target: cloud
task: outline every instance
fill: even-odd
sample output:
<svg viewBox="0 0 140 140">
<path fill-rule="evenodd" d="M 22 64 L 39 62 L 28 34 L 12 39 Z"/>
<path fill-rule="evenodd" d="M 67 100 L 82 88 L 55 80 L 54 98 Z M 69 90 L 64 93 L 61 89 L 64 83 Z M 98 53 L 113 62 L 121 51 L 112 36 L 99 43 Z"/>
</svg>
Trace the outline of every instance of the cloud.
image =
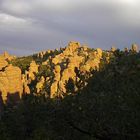
<svg viewBox="0 0 140 140">
<path fill-rule="evenodd" d="M 2 10 L 6 11 L 13 14 L 15 13 L 16 14 L 24 14 L 29 12 L 30 8 L 30 4 L 25 0 L 26 1 L 22 0 L 11 0 L 13 1 L 9 0 L 2 0 L 1 2 L 1 6 Z"/>
<path fill-rule="evenodd" d="M 17 54 L 27 54 L 41 50 L 57 48 L 61 46 L 65 46 L 68 41 L 72 40 L 76 40 L 90 45 L 90 47 L 94 47 L 109 48 L 112 44 L 116 44 L 120 48 L 130 44 L 134 42 L 140 43 L 139 37 L 140 35 L 140 0 L 116 0 L 118 1 L 110 0 L 70 0 L 72 1 L 64 0 L 58 0 L 60 1 L 52 0 L 2 0 L 0 2 L 0 51 L 4 48 L 8 49 L 9 47 L 10 52 Z M 21 48 L 21 53 L 19 52 Z"/>
<path fill-rule="evenodd" d="M 0 13 L 0 26 L 4 25 L 5 26 L 9 25 L 12 26 L 21 26 L 29 24 L 30 22 L 25 19 L 24 19 L 10 15 L 4 13 Z"/>
</svg>

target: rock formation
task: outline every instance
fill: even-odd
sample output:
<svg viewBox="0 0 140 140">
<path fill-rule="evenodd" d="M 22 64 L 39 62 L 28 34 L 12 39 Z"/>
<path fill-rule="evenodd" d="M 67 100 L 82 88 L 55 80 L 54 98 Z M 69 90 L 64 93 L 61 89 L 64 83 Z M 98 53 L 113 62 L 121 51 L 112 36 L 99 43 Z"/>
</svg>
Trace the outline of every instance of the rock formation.
<svg viewBox="0 0 140 140">
<path fill-rule="evenodd" d="M 1 69 L 5 67 L 9 64 L 8 63 L 4 58 L 0 57 L 0 70 L 3 70 Z"/>
<path fill-rule="evenodd" d="M 43 51 L 35 55 L 33 55 L 32 59 L 28 59 L 32 57 L 24 57 L 26 65 L 24 65 L 24 68 L 20 67 L 20 68 L 10 65 L 8 65 L 8 62 L 11 61 L 12 57 L 6 52 L 2 55 L 0 57 L 0 91 L 2 92 L 2 96 L 5 101 L 7 98 L 8 93 L 13 93 L 18 92 L 21 97 L 22 92 L 24 94 L 30 94 L 33 89 L 34 91 L 32 92 L 36 93 L 40 93 L 46 91 L 46 92 L 50 98 L 61 97 L 63 98 L 67 93 L 67 91 L 66 86 L 70 79 L 74 84 L 74 89 L 72 90 L 76 91 L 81 89 L 85 86 L 87 85 L 86 79 L 87 81 L 90 76 L 92 76 L 91 71 L 94 70 L 98 71 L 100 69 L 100 65 L 101 61 L 105 61 L 104 62 L 109 64 L 111 55 L 115 52 L 115 48 L 112 47 L 110 51 L 105 51 L 107 52 L 102 51 L 100 48 L 94 49 L 88 48 L 88 46 L 84 45 L 82 46 L 79 42 L 71 41 L 65 48 L 55 49 L 54 51 L 50 50 L 46 51 Z M 134 44 L 132 48 L 135 52 L 137 48 Z M 77 86 L 78 82 L 82 83 L 81 87 Z M 21 63 L 21 59 L 19 59 L 19 63 Z M 84 77 L 82 78 L 82 80 L 80 76 Z M 17 60 L 18 63 L 18 57 L 16 60 Z M 102 54 L 104 53 L 105 55 Z M 22 74 L 21 72 L 22 69 Z"/>
<path fill-rule="evenodd" d="M 134 52 L 138 52 L 138 45 L 134 43 L 133 45 L 132 43 L 131 51 Z"/>
<path fill-rule="evenodd" d="M 28 80 L 26 75 L 24 74 L 22 74 L 22 78 L 23 88 L 23 94 L 30 94 L 30 89 L 28 85 Z"/>
<path fill-rule="evenodd" d="M 89 72 L 91 71 L 89 70 L 98 70 L 99 68 L 100 61 L 102 57 L 102 50 L 99 48 L 98 48 L 94 51 L 90 51 L 92 52 L 88 53 L 88 47 L 86 46 L 81 46 L 80 43 L 76 42 L 72 41 L 74 42 L 70 42 L 66 48 L 58 55 L 56 55 L 53 59 L 52 57 L 52 62 L 54 66 L 54 72 L 53 70 L 54 76 L 53 81 L 50 88 L 50 97 L 53 98 L 57 96 L 63 97 L 66 93 L 67 89 L 66 88 L 66 84 L 71 78 L 75 83 L 77 79 L 76 71 L 75 73 L 75 68 L 76 68 L 82 72 L 84 73 Z M 75 90 L 77 90 L 77 87 L 75 87 Z"/>
<path fill-rule="evenodd" d="M 35 61 L 32 61 L 30 64 L 29 68 L 30 69 L 25 71 L 25 75 L 23 77 L 23 82 L 24 80 L 23 84 L 24 83 L 30 84 L 33 79 L 34 81 L 36 77 L 35 76 L 36 73 L 38 73 L 38 69 L 39 65 L 37 65 Z"/>
<path fill-rule="evenodd" d="M 21 72 L 20 68 L 12 66 L 13 65 L 9 65 L 3 70 L 5 71 L 0 72 L 0 90 L 2 94 L 2 97 L 4 101 L 8 99 L 7 98 L 8 93 L 11 94 L 13 94 L 18 93 L 21 98 L 22 91 L 23 93 L 23 88 L 21 78 Z"/>
<path fill-rule="evenodd" d="M 39 82 L 38 82 L 36 86 L 37 92 L 38 93 L 42 90 L 45 82 L 45 78 L 42 76 Z"/>
<path fill-rule="evenodd" d="M 5 51 L 4 53 L 0 55 L 0 70 L 2 70 L 2 68 L 6 67 L 8 64 L 8 60 L 10 63 L 11 60 L 17 58 L 14 56 L 9 55 L 9 53 Z"/>
</svg>

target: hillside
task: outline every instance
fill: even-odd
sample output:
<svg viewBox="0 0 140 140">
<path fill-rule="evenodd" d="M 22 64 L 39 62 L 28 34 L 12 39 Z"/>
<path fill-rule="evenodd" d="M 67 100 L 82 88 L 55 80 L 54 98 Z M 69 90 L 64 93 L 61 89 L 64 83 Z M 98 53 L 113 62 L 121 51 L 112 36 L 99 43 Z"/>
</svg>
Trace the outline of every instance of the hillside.
<svg viewBox="0 0 140 140">
<path fill-rule="evenodd" d="M 13 95 L 11 94 L 19 93 L 20 98 L 22 94 L 30 94 L 30 93 L 38 95 L 41 93 L 43 93 L 48 97 L 52 98 L 59 97 L 63 98 L 66 95 L 72 93 L 68 93 L 66 87 L 66 85 L 71 79 L 74 83 L 74 92 L 75 92 L 81 89 L 85 86 L 86 86 L 88 78 L 92 76 L 91 71 L 95 70 L 99 71 L 100 67 L 100 63 L 104 64 L 109 63 L 111 57 L 113 57 L 113 51 L 102 51 L 100 48 L 94 49 L 89 48 L 86 46 L 79 45 L 81 44 L 77 42 L 71 42 L 64 48 L 62 48 L 54 50 L 50 50 L 38 53 L 39 54 L 34 54 L 33 56 L 23 57 L 14 58 L 8 61 L 6 57 L 4 61 L 3 60 L 3 65 L 1 65 L 0 79 L 0 91 L 2 92 L 2 96 L 4 100 L 7 100 L 6 97 L 8 94 Z M 79 77 L 83 75 L 83 80 Z"/>
<path fill-rule="evenodd" d="M 3 140 L 15 140 L 19 139 L 24 140 L 74 140 L 78 139 L 83 140 L 140 140 L 140 86 L 140 54 L 138 51 L 138 46 L 134 43 L 130 50 L 126 48 L 122 51 L 113 47 L 109 50 L 101 50 L 100 48 L 94 49 L 76 42 L 71 42 L 64 48 L 45 51 L 26 57 L 13 57 L 6 53 L 0 56 L 0 89 L 2 96 L 0 100 L 0 112 L 1 116 L 0 125 L 0 138 Z"/>
</svg>

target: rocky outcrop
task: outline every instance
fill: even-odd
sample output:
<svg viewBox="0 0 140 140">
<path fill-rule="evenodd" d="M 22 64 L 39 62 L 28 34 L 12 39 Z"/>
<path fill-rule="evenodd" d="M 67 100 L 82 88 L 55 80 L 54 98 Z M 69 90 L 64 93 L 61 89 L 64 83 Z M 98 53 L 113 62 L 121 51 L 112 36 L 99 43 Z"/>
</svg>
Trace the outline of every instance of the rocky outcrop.
<svg viewBox="0 0 140 140">
<path fill-rule="evenodd" d="M 0 55 L 0 70 L 1 70 L 8 65 L 8 60 L 10 63 L 11 60 L 17 58 L 14 56 L 9 55 L 9 53 L 5 51 L 4 53 Z"/>
<path fill-rule="evenodd" d="M 50 97 L 53 98 L 57 96 L 63 97 L 66 93 L 67 92 L 66 85 L 70 78 L 74 82 L 76 82 L 78 78 L 77 74 L 75 71 L 75 69 L 77 69 L 82 73 L 90 72 L 90 70 L 99 70 L 99 67 L 100 61 L 102 58 L 102 50 L 99 48 L 95 49 L 97 50 L 91 51 L 89 53 L 89 50 L 87 46 L 81 46 L 80 43 L 72 41 L 68 45 L 59 55 L 56 55 L 53 59 L 52 57 L 52 62 L 54 66 L 54 71 L 53 69 L 54 76 L 53 81 L 50 88 Z M 75 92 L 77 89 L 77 87 L 75 87 Z M 86 86 L 86 83 L 85 84 Z"/>
<path fill-rule="evenodd" d="M 38 73 L 38 69 L 39 65 L 37 65 L 35 61 L 32 61 L 30 64 L 29 68 L 27 68 L 29 69 L 25 71 L 25 74 L 22 74 L 22 78 L 23 88 L 23 93 L 26 94 L 30 94 L 30 89 L 28 85 L 33 81 L 37 78 L 36 77 L 35 74 Z"/>
<path fill-rule="evenodd" d="M 45 82 L 45 78 L 42 76 L 39 82 L 38 82 L 36 86 L 37 92 L 38 93 L 42 90 Z"/>
<path fill-rule="evenodd" d="M 46 55 L 51 54 L 49 53 L 54 52 L 52 50 L 48 50 L 46 51 L 42 51 L 37 54 L 37 58 L 39 58 L 43 59 L 45 56 Z"/>
<path fill-rule="evenodd" d="M 4 54 L 0 55 L 0 70 L 3 70 L 1 69 L 5 67 L 9 64 L 8 63 L 6 60 L 8 56 L 8 53 L 6 51 Z"/>
<path fill-rule="evenodd" d="M 39 67 L 36 63 L 35 61 L 32 61 L 29 68 L 28 75 L 31 80 L 34 80 L 35 78 L 35 73 L 38 73 L 38 67 Z"/>
<path fill-rule="evenodd" d="M 131 51 L 134 52 L 138 52 L 138 45 L 134 43 L 133 45 L 132 43 Z"/>
<path fill-rule="evenodd" d="M 36 79 L 36 78 L 35 74 L 38 73 L 38 69 L 39 65 L 37 65 L 35 61 L 32 61 L 30 64 L 29 68 L 28 69 L 30 70 L 26 70 L 24 75 L 22 75 L 22 80 L 24 84 L 24 86 L 27 90 L 27 84 L 30 84 L 31 82 L 32 81 Z M 29 90 L 28 89 L 28 91 L 29 91 Z"/>
<path fill-rule="evenodd" d="M 54 81 L 51 86 L 50 91 L 51 92 L 50 96 L 51 98 L 55 97 L 55 96 L 58 92 L 58 88 L 59 86 L 58 85 L 60 81 L 61 73 L 60 74 L 61 70 L 61 69 L 60 65 L 56 65 L 54 68 L 53 73 L 54 73 L 54 77 L 53 81 Z"/>
<path fill-rule="evenodd" d="M 9 94 L 13 94 L 18 93 L 20 98 L 23 91 L 23 87 L 21 77 L 21 72 L 20 68 L 12 66 L 13 65 L 8 65 L 4 70 L 3 72 L 0 72 L 0 92 L 1 90 L 3 100 L 6 101 L 7 99 L 7 95 Z"/>
<path fill-rule="evenodd" d="M 63 98 L 64 96 L 68 94 L 67 91 L 67 83 L 70 81 L 74 83 L 74 87 L 73 91 L 76 91 L 81 89 L 88 84 L 87 83 L 88 78 L 92 76 L 92 75 L 91 71 L 94 70 L 99 71 L 100 69 L 100 65 L 101 61 L 105 61 L 104 62 L 109 64 L 111 55 L 117 50 L 113 46 L 110 51 L 105 51 L 107 52 L 102 51 L 100 48 L 94 49 L 89 48 L 85 45 L 81 45 L 79 42 L 71 41 L 65 48 L 55 49 L 54 51 L 50 50 L 46 51 L 43 51 L 35 55 L 33 55 L 33 59 L 30 60 L 32 61 L 28 61 L 28 57 L 25 62 L 30 62 L 26 64 L 27 68 L 23 65 L 24 67 L 22 70 L 22 75 L 20 69 L 11 65 L 8 65 L 8 61 L 10 61 L 10 57 L 12 59 L 9 54 L 5 52 L 0 58 L 0 91 L 2 92 L 2 96 L 4 100 L 6 100 L 8 93 L 13 93 L 17 92 L 21 95 L 22 93 L 26 94 L 30 94 L 33 89 L 34 94 L 35 93 L 40 93 L 46 91 L 49 97 L 52 98 L 59 97 Z M 137 50 L 137 46 L 133 45 L 131 50 L 136 51 Z M 78 86 L 79 82 L 81 86 Z"/>
<path fill-rule="evenodd" d="M 0 70 L 3 70 L 1 69 L 5 67 L 9 64 L 8 63 L 4 58 L 0 57 Z"/>
<path fill-rule="evenodd" d="M 22 74 L 22 78 L 23 88 L 23 93 L 26 94 L 30 94 L 30 89 L 28 85 L 28 80 L 26 75 L 24 74 Z"/>
</svg>

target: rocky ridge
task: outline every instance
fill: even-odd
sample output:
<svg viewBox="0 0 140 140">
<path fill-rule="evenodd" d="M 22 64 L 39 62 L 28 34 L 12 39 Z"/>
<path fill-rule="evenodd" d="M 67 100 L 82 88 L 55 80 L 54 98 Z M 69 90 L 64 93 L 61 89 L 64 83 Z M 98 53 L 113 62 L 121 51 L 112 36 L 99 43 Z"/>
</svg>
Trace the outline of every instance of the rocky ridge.
<svg viewBox="0 0 140 140">
<path fill-rule="evenodd" d="M 104 51 L 99 48 L 95 49 L 92 49 L 85 45 L 82 45 L 78 42 L 71 41 L 65 48 L 63 48 L 52 50 L 44 51 L 34 55 L 29 58 L 28 57 L 20 58 L 11 57 L 8 53 L 4 53 L 4 54 L 0 56 L 0 91 L 2 95 L 3 100 L 7 100 L 8 94 L 19 93 L 20 98 L 22 94 L 33 94 L 38 96 L 43 93 L 47 97 L 54 98 L 58 97 L 63 98 L 67 95 L 75 92 L 81 89 L 87 85 L 87 81 L 92 75 L 91 71 L 99 71 L 102 65 L 108 64 L 113 57 L 116 50 L 113 46 L 110 51 Z M 137 45 L 133 43 L 131 51 L 126 48 L 125 47 L 125 52 L 132 51 L 133 52 L 137 51 Z M 72 91 L 68 91 L 67 85 L 73 86 Z"/>
<path fill-rule="evenodd" d="M 63 98 L 66 94 L 71 94 L 71 92 L 68 93 L 67 89 L 66 87 L 69 82 L 69 80 L 72 80 L 73 84 L 75 85 L 73 89 L 75 92 L 80 89 L 87 85 L 86 79 L 87 80 L 93 74 L 89 73 L 93 70 L 99 70 L 100 61 L 102 60 L 103 56 L 103 51 L 99 48 L 95 49 L 91 49 L 86 46 L 87 45 L 82 45 L 78 42 L 71 41 L 65 48 L 60 48 L 60 50 L 57 49 L 53 51 L 53 50 L 44 51 L 39 53 L 33 56 L 42 63 L 40 63 L 38 68 L 38 72 L 36 71 L 37 76 L 39 74 L 41 76 L 38 76 L 29 83 L 31 83 L 36 80 L 36 85 L 34 90 L 32 91 L 38 94 L 41 92 L 47 91 L 47 95 L 51 98 L 59 97 Z M 110 52 L 104 61 L 105 63 L 109 63 L 109 58 L 111 54 Z M 82 78 L 81 80 L 79 74 L 84 76 L 85 77 L 82 81 Z M 41 70 L 40 70 L 42 66 L 46 69 L 44 69 L 42 73 Z M 81 83 L 81 87 L 76 85 L 76 84 L 80 84 Z M 43 74 L 45 70 L 47 71 L 46 74 Z M 47 57 L 48 55 L 47 59 L 43 59 Z M 51 54 L 55 54 L 56 55 L 51 55 Z M 40 61 L 43 60 L 42 62 Z"/>
</svg>

